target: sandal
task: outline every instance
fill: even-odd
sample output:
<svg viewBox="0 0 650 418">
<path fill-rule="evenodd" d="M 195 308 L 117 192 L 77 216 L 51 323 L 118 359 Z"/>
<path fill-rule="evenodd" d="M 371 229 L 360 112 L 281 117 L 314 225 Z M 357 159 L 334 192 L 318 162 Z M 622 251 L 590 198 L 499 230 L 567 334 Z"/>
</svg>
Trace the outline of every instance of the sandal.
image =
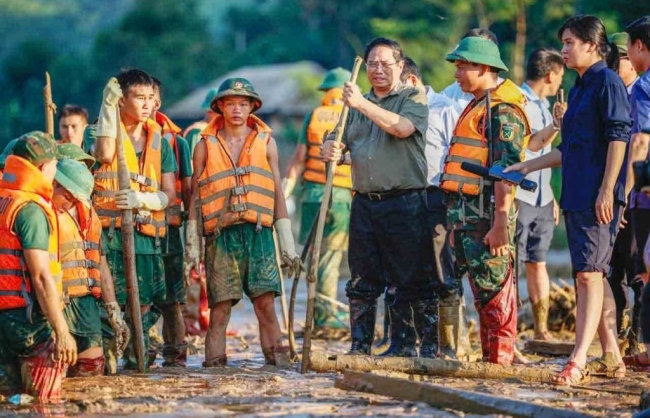
<svg viewBox="0 0 650 418">
<path fill-rule="evenodd" d="M 613 353 L 605 353 L 602 358 L 597 358 L 587 362 L 586 369 L 591 375 L 598 376 L 604 376 L 609 378 L 618 379 L 625 377 L 626 371 L 625 363 L 613 361 Z"/>
<path fill-rule="evenodd" d="M 570 386 L 588 382 L 590 377 L 588 370 L 583 369 L 574 362 L 573 361 L 569 361 L 561 372 L 551 377 L 550 382 L 552 384 L 560 386 Z"/>
<path fill-rule="evenodd" d="M 641 369 L 650 367 L 650 358 L 646 352 L 642 352 L 637 354 L 626 356 L 624 356 L 622 360 L 625 365 L 636 369 L 637 368 Z M 641 361 L 641 358 L 645 358 L 645 361 Z"/>
</svg>

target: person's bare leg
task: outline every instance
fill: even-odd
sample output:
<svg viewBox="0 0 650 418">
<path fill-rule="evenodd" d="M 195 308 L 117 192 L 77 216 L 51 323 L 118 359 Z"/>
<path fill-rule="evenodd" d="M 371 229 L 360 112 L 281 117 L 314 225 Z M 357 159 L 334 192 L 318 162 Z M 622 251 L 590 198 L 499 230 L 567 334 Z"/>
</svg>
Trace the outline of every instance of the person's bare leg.
<svg viewBox="0 0 650 418">
<path fill-rule="evenodd" d="M 569 359 L 582 368 L 586 366 L 587 355 L 588 349 L 596 333 L 600 321 L 603 304 L 603 274 L 594 272 L 580 272 L 577 276 L 577 302 L 576 325 L 576 340 L 574 349 Z"/>
<path fill-rule="evenodd" d="M 279 323 L 275 309 L 274 300 L 274 294 L 270 292 L 255 298 L 253 302 L 255 314 L 258 320 L 260 337 L 260 343 L 263 349 L 265 348 L 269 349 L 281 345 L 281 333 Z"/>
<path fill-rule="evenodd" d="M 163 339 L 166 345 L 167 344 L 177 345 L 183 343 L 185 337 L 186 329 L 182 314 L 180 303 L 172 303 L 162 307 L 163 327 Z"/>
<path fill-rule="evenodd" d="M 210 325 L 206 334 L 205 347 L 206 352 L 205 356 L 207 362 L 225 354 L 226 352 L 226 332 L 230 317 L 232 308 L 232 300 L 228 300 L 217 303 L 213 306 L 210 313 Z"/>
<path fill-rule="evenodd" d="M 610 285 L 607 279 L 603 278 L 603 305 L 600 320 L 598 327 L 598 333 L 603 353 L 612 353 L 615 361 L 620 362 L 621 359 L 617 336 L 616 315 L 616 305 Z"/>
<path fill-rule="evenodd" d="M 525 263 L 528 290 L 535 326 L 535 339 L 542 340 L 551 339 L 548 330 L 548 315 L 550 288 L 550 281 L 545 262 L 537 263 Z"/>
</svg>

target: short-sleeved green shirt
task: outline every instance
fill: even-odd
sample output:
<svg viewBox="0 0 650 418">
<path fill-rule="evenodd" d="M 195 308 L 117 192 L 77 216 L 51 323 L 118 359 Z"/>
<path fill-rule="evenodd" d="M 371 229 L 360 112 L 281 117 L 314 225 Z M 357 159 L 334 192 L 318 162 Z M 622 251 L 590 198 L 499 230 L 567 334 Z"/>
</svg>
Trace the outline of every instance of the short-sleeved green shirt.
<svg viewBox="0 0 650 418">
<path fill-rule="evenodd" d="M 359 193 L 377 192 L 401 189 L 423 189 L 427 187 L 427 165 L 425 153 L 425 135 L 428 123 L 428 103 L 424 90 L 408 86 L 400 83 L 386 96 L 379 100 L 372 91 L 364 97 L 384 109 L 397 114 L 409 120 L 415 127 L 414 133 L 406 138 L 398 138 L 383 130 L 370 119 L 357 110 L 351 108 L 343 137 L 343 142 L 351 154 L 353 189 Z"/>
<path fill-rule="evenodd" d="M 155 238 L 140 234 L 136 231 L 134 238 L 135 254 L 161 254 L 161 249 L 155 245 Z M 175 173 L 177 169 L 174 153 L 171 147 L 167 141 L 162 141 L 161 160 L 161 174 Z M 122 237 L 120 229 L 115 229 L 113 238 L 110 241 L 105 233 L 105 237 L 109 242 L 108 247 L 113 250 L 122 251 Z M 141 158 L 141 153 L 136 153 L 137 158 Z M 105 232 L 108 232 L 108 228 L 105 228 Z"/>
<path fill-rule="evenodd" d="M 184 138 L 177 134 L 176 139 L 178 154 L 179 161 L 177 161 L 180 177 L 181 179 L 191 177 L 192 175 L 192 160 L 190 148 L 188 141 Z"/>
<path fill-rule="evenodd" d="M 528 129 L 527 121 L 523 119 L 513 106 L 505 103 L 492 107 L 491 142 L 495 144 L 494 153 L 494 163 L 505 167 L 523 161 L 524 138 Z M 480 196 L 465 196 L 465 204 L 463 210 L 463 201 L 457 193 L 449 193 L 448 222 L 450 226 L 457 230 L 467 230 L 484 229 L 488 223 L 484 216 L 483 220 L 474 209 L 480 209 Z M 484 190 L 484 196 L 483 207 L 486 214 L 489 209 L 490 197 L 493 191 L 490 186 Z M 477 105 L 484 106 L 482 101 L 474 101 L 468 106 Z M 514 217 L 514 205 L 512 209 Z"/>
<path fill-rule="evenodd" d="M 17 213 L 14 227 L 14 231 L 19 238 L 23 249 L 31 249 L 49 251 L 50 226 L 45 212 L 37 203 L 26 203 Z M 47 230 L 47 234 L 42 232 Z"/>
<path fill-rule="evenodd" d="M 187 133 L 186 138 L 186 140 L 188 144 L 190 152 L 190 157 L 193 156 L 193 153 L 196 146 L 201 140 L 201 135 L 202 129 L 194 128 L 196 129 L 192 129 Z"/>
</svg>

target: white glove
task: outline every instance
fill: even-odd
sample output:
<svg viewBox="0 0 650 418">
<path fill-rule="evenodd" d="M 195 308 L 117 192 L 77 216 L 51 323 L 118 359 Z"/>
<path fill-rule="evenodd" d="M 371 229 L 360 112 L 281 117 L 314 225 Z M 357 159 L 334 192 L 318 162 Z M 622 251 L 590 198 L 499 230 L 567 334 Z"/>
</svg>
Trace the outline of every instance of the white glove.
<svg viewBox="0 0 650 418">
<path fill-rule="evenodd" d="M 119 84 L 116 77 L 110 78 L 103 91 L 103 100 L 101 105 L 97 124 L 96 135 L 113 138 L 117 138 L 117 105 L 119 100 L 123 95 Z"/>
<path fill-rule="evenodd" d="M 126 347 L 130 338 L 130 331 L 127 325 L 121 315 L 121 311 L 118 302 L 111 302 L 109 303 L 105 303 L 105 307 L 108 315 L 109 322 L 116 335 L 117 349 L 120 355 Z"/>
<path fill-rule="evenodd" d="M 301 271 L 305 270 L 304 266 L 300 258 L 296 252 L 294 239 L 291 230 L 291 221 L 287 218 L 286 218 L 276 220 L 274 225 L 277 233 L 281 252 L 282 266 L 284 267 L 288 267 L 289 276 L 299 275 Z"/>
<path fill-rule="evenodd" d="M 185 251 L 184 258 L 183 275 L 186 287 L 189 287 L 191 282 L 191 272 L 193 268 L 198 273 L 200 270 L 200 242 L 197 225 L 197 220 L 188 220 L 186 224 L 186 232 Z"/>
<path fill-rule="evenodd" d="M 165 209 L 168 205 L 168 198 L 166 194 L 162 192 L 141 192 L 129 189 L 125 190 L 119 190 L 115 195 L 115 199 L 117 208 L 122 210 L 127 209 L 142 209 L 150 211 L 159 211 Z"/>
</svg>

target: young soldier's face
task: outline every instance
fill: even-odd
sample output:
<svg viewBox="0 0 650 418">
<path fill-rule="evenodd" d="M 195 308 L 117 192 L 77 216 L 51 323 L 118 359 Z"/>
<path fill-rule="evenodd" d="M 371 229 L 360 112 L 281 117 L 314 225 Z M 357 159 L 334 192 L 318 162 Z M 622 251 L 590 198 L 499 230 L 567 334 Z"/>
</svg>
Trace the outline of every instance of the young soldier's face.
<svg viewBox="0 0 650 418">
<path fill-rule="evenodd" d="M 380 45 L 373 48 L 368 55 L 366 66 L 368 79 L 374 88 L 382 90 L 389 89 L 398 81 L 404 65 L 403 61 L 396 60 L 393 49 L 387 46 Z"/>
<path fill-rule="evenodd" d="M 83 139 L 83 135 L 87 122 L 83 116 L 79 115 L 70 115 L 62 118 L 59 121 L 59 134 L 63 143 L 72 143 L 81 146 Z"/>
<path fill-rule="evenodd" d="M 218 101 L 218 105 L 225 119 L 226 123 L 236 126 L 240 126 L 245 124 L 253 108 L 252 103 L 250 98 L 243 96 L 228 96 L 223 99 Z"/>
<path fill-rule="evenodd" d="M 483 65 L 462 61 L 455 61 L 454 64 L 456 68 L 455 77 L 463 92 L 468 93 L 472 93 L 480 89 L 481 85 L 481 77 L 485 72 L 485 66 Z"/>
<path fill-rule="evenodd" d="M 121 117 L 125 123 L 131 123 L 146 122 L 153 112 L 154 102 L 153 86 L 142 85 L 130 86 L 126 95 L 120 99 L 121 109 Z"/>
</svg>

